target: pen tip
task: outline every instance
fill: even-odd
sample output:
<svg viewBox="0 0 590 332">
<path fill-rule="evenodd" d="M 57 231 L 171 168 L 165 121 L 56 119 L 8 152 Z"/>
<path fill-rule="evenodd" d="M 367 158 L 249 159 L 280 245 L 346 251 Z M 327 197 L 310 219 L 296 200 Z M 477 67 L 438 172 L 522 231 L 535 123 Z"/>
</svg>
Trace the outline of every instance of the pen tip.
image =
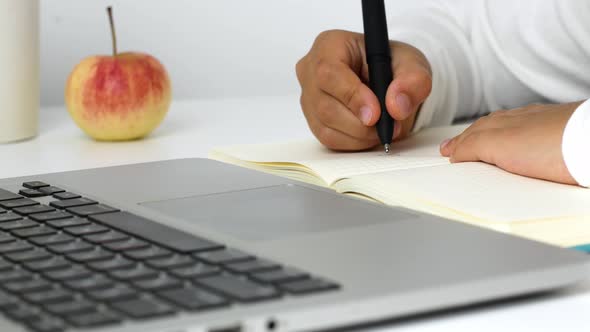
<svg viewBox="0 0 590 332">
<path fill-rule="evenodd" d="M 386 154 L 387 152 L 387 155 L 390 151 L 390 144 L 384 144 L 384 149 Z"/>
</svg>

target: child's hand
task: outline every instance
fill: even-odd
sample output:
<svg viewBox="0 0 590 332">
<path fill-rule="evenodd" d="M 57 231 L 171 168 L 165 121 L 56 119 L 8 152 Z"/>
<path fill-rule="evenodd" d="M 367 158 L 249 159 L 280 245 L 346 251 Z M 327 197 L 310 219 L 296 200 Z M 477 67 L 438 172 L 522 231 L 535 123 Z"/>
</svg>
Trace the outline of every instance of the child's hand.
<svg viewBox="0 0 590 332">
<path fill-rule="evenodd" d="M 298 79 L 302 89 L 301 106 L 311 130 L 321 143 L 332 149 L 341 150 L 361 150 L 373 147 L 380 143 L 374 127 L 380 116 L 380 105 L 378 99 L 366 84 L 368 80 L 368 72 L 365 54 L 364 38 L 362 34 L 345 31 L 332 30 L 321 33 L 316 39 L 309 53 L 298 62 L 296 69 Z M 420 51 L 409 45 L 397 42 L 390 42 L 393 53 L 393 62 L 394 80 L 387 91 L 386 102 L 387 111 L 395 119 L 394 138 L 401 138 L 407 135 L 411 130 L 418 108 L 431 92 L 432 76 L 429 63 Z"/>
<path fill-rule="evenodd" d="M 440 150 L 442 155 L 450 157 L 451 162 L 480 161 L 495 165 L 510 172 L 526 176 L 557 182 L 569 184 L 576 184 L 565 165 L 562 154 L 562 138 L 565 127 L 569 119 L 581 102 L 565 104 L 550 104 L 546 105 L 534 104 L 517 109 L 497 111 L 478 120 L 458 136 L 441 144 Z"/>
</svg>

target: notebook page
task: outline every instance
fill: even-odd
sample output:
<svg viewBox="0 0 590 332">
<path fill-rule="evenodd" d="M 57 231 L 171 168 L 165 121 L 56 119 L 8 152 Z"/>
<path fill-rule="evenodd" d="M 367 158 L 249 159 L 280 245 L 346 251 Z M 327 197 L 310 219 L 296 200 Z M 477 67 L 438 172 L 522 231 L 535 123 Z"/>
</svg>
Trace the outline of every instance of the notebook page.
<svg viewBox="0 0 590 332">
<path fill-rule="evenodd" d="M 229 162 L 238 160 L 259 164 L 257 169 L 273 166 L 272 164 L 297 164 L 305 166 L 329 185 L 341 179 L 361 174 L 408 169 L 438 165 L 448 164 L 448 160 L 440 156 L 439 151 L 440 142 L 461 132 L 466 126 L 451 126 L 427 129 L 401 142 L 395 142 L 389 155 L 385 154 L 379 146 L 372 151 L 348 153 L 331 151 L 314 140 L 258 145 L 239 145 L 215 149 L 210 154 L 211 158 Z"/>
<path fill-rule="evenodd" d="M 389 204 L 401 204 L 439 215 L 442 208 L 464 217 L 458 218 L 484 222 L 512 222 L 586 217 L 590 218 L 590 189 L 553 183 L 512 174 L 493 166 L 482 163 L 460 163 L 427 168 L 365 175 L 338 183 L 338 191 L 361 190 L 363 194 L 370 196 Z"/>
</svg>

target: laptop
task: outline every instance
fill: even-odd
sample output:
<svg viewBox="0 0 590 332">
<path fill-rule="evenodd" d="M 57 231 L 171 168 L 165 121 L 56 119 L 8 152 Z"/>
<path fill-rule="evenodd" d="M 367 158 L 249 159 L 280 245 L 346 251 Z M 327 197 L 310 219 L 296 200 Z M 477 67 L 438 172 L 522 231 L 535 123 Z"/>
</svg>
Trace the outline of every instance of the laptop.
<svg viewBox="0 0 590 332">
<path fill-rule="evenodd" d="M 205 159 L 185 159 L 31 176 L 0 180 L 0 331 L 195 332 L 246 332 L 315 331 L 361 324 L 556 289 L 585 278 L 589 271 L 589 258 L 584 254 L 399 208 L 395 208 L 341 195 L 326 189 Z"/>
</svg>

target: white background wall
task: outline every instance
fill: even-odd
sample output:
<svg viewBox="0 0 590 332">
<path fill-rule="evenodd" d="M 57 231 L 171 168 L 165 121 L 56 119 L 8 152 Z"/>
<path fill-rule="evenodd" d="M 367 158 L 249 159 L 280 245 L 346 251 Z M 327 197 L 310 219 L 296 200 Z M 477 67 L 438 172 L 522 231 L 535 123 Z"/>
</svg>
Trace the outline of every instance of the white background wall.
<svg viewBox="0 0 590 332">
<path fill-rule="evenodd" d="M 196 98 L 239 97 L 251 95 L 280 95 L 298 93 L 299 89 L 294 72 L 295 62 L 307 52 L 316 35 L 323 30 L 336 28 L 362 31 L 361 0 L 112 0 L 41 0 L 41 88 L 43 105 L 63 104 L 63 90 L 68 73 L 83 58 L 90 55 L 111 53 L 110 33 L 105 8 L 113 4 L 118 36 L 119 50 L 133 50 L 147 52 L 159 58 L 167 68 L 172 79 L 174 97 L 179 99 Z M 387 0 L 388 13 L 398 12 L 414 7 L 423 1 Z"/>
</svg>

